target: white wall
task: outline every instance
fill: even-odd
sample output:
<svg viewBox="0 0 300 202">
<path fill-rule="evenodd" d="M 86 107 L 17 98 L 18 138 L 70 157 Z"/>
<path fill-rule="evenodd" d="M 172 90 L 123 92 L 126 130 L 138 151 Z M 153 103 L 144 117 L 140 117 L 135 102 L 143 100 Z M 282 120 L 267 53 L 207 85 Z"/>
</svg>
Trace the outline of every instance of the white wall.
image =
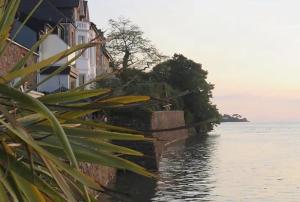
<svg viewBox="0 0 300 202">
<path fill-rule="evenodd" d="M 54 34 L 50 34 L 43 42 L 40 46 L 40 53 L 39 61 L 44 60 L 61 52 L 70 48 L 65 42 L 56 35 Z M 55 63 L 54 65 L 59 66 L 64 64 L 71 60 L 71 59 L 75 57 L 75 52 L 67 57 Z M 74 64 L 75 64 L 75 62 L 71 63 Z"/>
<path fill-rule="evenodd" d="M 92 47 L 89 49 L 90 55 L 90 79 L 92 79 L 96 78 L 96 67 L 97 69 L 96 62 L 96 47 Z M 94 30 L 90 30 L 90 39 L 94 39 L 96 36 L 96 32 L 95 34 Z"/>
<path fill-rule="evenodd" d="M 86 82 L 90 81 L 96 77 L 96 49 L 97 48 L 93 47 L 86 50 L 86 51 L 76 62 L 76 67 L 80 75 L 81 74 L 85 74 L 86 78 Z M 79 37 L 82 36 L 84 37 L 84 43 L 88 43 L 89 42 L 96 37 L 96 33 L 92 30 L 90 30 L 90 23 L 88 22 L 77 21 L 76 24 L 77 29 L 76 32 L 76 44 L 80 44 Z"/>
</svg>

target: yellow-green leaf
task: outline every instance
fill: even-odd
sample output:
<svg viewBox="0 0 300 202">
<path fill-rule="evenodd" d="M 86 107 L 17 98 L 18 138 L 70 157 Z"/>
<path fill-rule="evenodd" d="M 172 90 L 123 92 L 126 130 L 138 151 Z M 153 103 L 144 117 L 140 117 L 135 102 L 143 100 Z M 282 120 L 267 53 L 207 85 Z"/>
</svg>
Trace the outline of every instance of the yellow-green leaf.
<svg viewBox="0 0 300 202">
<path fill-rule="evenodd" d="M 50 104 L 59 103 L 72 102 L 81 100 L 89 98 L 103 95 L 108 93 L 112 91 L 109 89 L 98 89 L 94 90 L 86 90 L 70 92 L 70 91 L 63 92 L 51 94 L 41 97 L 38 99 L 44 103 Z"/>
<path fill-rule="evenodd" d="M 92 47 L 96 45 L 95 43 L 91 43 L 89 44 L 83 44 L 75 46 L 69 49 L 55 55 L 49 58 L 37 63 L 33 64 L 32 65 L 22 69 L 15 71 L 9 73 L 5 75 L 1 78 L 0 83 L 7 83 L 19 77 L 24 77 L 41 69 L 48 66 L 53 64 L 58 61 L 77 51 L 87 48 Z"/>
<path fill-rule="evenodd" d="M 107 104 L 115 105 L 116 104 L 128 104 L 140 102 L 145 102 L 150 100 L 150 97 L 148 96 L 121 96 L 119 97 L 111 98 L 99 101 L 98 102 L 98 103 Z"/>
</svg>

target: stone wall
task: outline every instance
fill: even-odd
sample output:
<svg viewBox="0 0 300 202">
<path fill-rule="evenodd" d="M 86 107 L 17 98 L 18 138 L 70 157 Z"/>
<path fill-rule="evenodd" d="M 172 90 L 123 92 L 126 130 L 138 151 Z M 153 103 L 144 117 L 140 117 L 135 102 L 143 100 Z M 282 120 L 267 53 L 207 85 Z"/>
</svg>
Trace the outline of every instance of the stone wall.
<svg viewBox="0 0 300 202">
<path fill-rule="evenodd" d="M 21 59 L 21 58 L 25 56 L 25 55 L 29 50 L 26 48 L 14 42 L 9 41 L 9 43 L 6 49 L 0 58 L 0 76 L 2 76 L 12 69 L 11 68 Z M 36 83 L 36 73 L 29 75 L 28 80 L 29 82 L 27 83 L 30 88 L 31 86 L 31 85 Z M 26 66 L 29 66 L 33 64 L 37 61 L 37 57 L 38 57 L 35 53 L 33 56 L 29 58 L 26 64 Z"/>
<path fill-rule="evenodd" d="M 26 48 L 13 42 L 10 42 L 3 54 L 0 58 L 0 75 L 2 75 L 4 74 L 11 69 L 11 67 L 15 65 L 28 51 Z M 32 64 L 36 61 L 37 57 L 38 56 L 35 56 L 28 59 L 27 66 L 28 66 Z"/>
<path fill-rule="evenodd" d="M 80 163 L 80 166 L 83 172 L 89 176 L 98 183 L 104 186 L 106 186 L 110 184 L 114 179 L 116 174 L 116 169 L 104 166 L 92 164 L 90 163 Z"/>
<path fill-rule="evenodd" d="M 184 111 L 162 111 L 160 112 L 153 112 L 149 118 L 149 130 L 156 131 L 158 132 L 147 133 L 147 137 L 152 137 L 155 141 L 130 141 L 126 142 L 122 141 L 113 143 L 126 147 L 131 148 L 144 153 L 144 157 L 139 157 L 129 156 L 125 158 L 132 161 L 144 167 L 149 170 L 154 172 L 158 170 L 159 164 L 160 159 L 164 149 L 169 145 L 173 143 L 178 141 L 187 139 L 189 137 L 188 130 L 186 129 L 175 130 L 159 132 L 156 130 L 161 130 L 185 126 Z M 80 166 L 84 173 L 85 173 L 94 179 L 94 180 L 102 185 L 106 186 L 118 179 L 120 176 L 129 174 L 126 172 L 121 171 L 116 174 L 116 169 L 102 166 L 95 165 L 88 163 L 81 163 Z M 93 193 L 96 195 L 99 193 L 95 192 Z"/>
<path fill-rule="evenodd" d="M 153 142 L 147 141 L 149 142 L 140 141 L 142 142 L 119 142 L 118 144 L 122 146 L 128 147 L 144 153 L 144 157 L 128 157 L 128 159 L 148 169 L 149 170 L 154 171 L 158 170 L 160 159 L 163 152 L 166 147 L 171 144 L 178 141 L 187 139 L 189 136 L 188 130 L 186 129 L 175 130 L 165 131 L 158 132 L 159 130 L 170 129 L 185 126 L 184 111 L 158 111 L 152 113 L 149 120 L 150 126 L 146 130 L 152 131 L 145 136 L 155 139 Z M 137 123 L 133 125 L 138 125 Z M 152 132 L 156 130 L 157 132 Z"/>
<path fill-rule="evenodd" d="M 156 130 L 171 129 L 173 128 L 185 126 L 184 112 L 182 111 L 156 111 L 158 112 L 153 112 L 151 122 L 151 129 L 155 131 Z M 157 168 L 164 148 L 173 143 L 178 141 L 187 139 L 189 135 L 188 130 L 186 129 L 179 129 L 181 130 L 176 130 L 157 132 L 153 132 L 152 135 L 155 139 L 154 146 L 155 144 L 155 149 Z"/>
<path fill-rule="evenodd" d="M 185 126 L 184 112 L 182 111 L 157 111 L 152 113 L 151 122 L 151 128 L 153 131 L 158 130 L 169 129 Z M 165 142 L 165 144 L 169 144 L 173 142 L 173 141 L 177 141 L 181 139 L 185 139 L 189 136 L 188 135 L 187 129 L 179 129 L 181 130 L 176 130 L 157 132 L 152 132 L 152 136 L 156 138 L 160 141 Z"/>
<path fill-rule="evenodd" d="M 94 181 L 100 185 L 106 187 L 108 187 L 115 182 L 116 177 L 117 169 L 113 168 L 85 162 L 81 162 L 80 161 L 79 166 L 82 172 L 88 176 Z M 97 197 L 102 197 L 103 195 L 101 192 L 91 189 L 89 191 L 90 195 L 91 193 L 94 197 L 99 198 Z"/>
</svg>

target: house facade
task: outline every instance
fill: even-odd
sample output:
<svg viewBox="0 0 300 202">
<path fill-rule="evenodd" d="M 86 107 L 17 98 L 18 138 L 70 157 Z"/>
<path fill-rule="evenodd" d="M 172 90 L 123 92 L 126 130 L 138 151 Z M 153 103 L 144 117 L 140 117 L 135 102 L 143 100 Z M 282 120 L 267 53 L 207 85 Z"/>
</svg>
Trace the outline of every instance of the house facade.
<svg viewBox="0 0 300 202">
<path fill-rule="evenodd" d="M 77 87 L 96 78 L 96 76 L 105 72 L 109 72 L 110 67 L 110 63 L 111 57 L 102 58 L 104 54 L 102 46 L 105 46 L 105 39 L 102 32 L 99 32 L 95 24 L 90 21 L 88 2 L 83 0 L 67 0 L 49 0 L 57 7 L 67 18 L 72 20 L 76 27 L 75 34 L 75 41 L 74 39 L 76 45 L 82 44 L 90 42 L 96 42 L 97 45 L 86 50 L 83 53 L 76 61 L 76 68 L 78 72 Z M 88 86 L 88 88 L 92 86 Z"/>
<path fill-rule="evenodd" d="M 29 27 L 25 25 L 18 36 L 13 40 L 10 39 L 6 41 L 8 43 L 5 51 L 0 57 L 0 76 L 4 75 L 5 74 L 11 70 L 21 59 L 23 57 L 29 52 L 32 45 L 36 43 L 37 39 L 36 36 L 36 32 Z M 34 73 L 29 76 L 28 77 L 28 81 L 25 85 L 29 88 L 34 87 L 32 86 L 36 83 L 37 75 L 38 74 Z M 39 56 L 37 51 L 36 53 L 36 50 L 29 58 L 26 63 L 25 66 L 29 66 L 33 64 L 37 61 Z M 16 32 L 19 25 L 21 24 L 20 21 L 16 20 L 13 27 L 12 28 L 11 32 L 11 36 L 14 36 Z M 22 41 L 22 37 L 27 39 Z"/>
<path fill-rule="evenodd" d="M 14 41 L 9 40 L 8 43 L 9 43 L 5 51 L 0 57 L 0 76 L 4 75 L 10 71 L 19 60 L 16 60 L 16 57 L 20 59 L 26 55 L 29 51 L 29 49 L 22 45 Z M 37 75 L 36 73 L 29 75 L 28 78 L 28 82 L 25 84 L 27 88 L 31 88 L 36 83 Z M 38 53 L 34 53 L 27 61 L 26 66 L 29 66 L 35 63 L 38 59 Z"/>
<path fill-rule="evenodd" d="M 93 27 L 96 31 L 97 30 L 98 35 L 98 39 L 100 43 L 97 44 L 99 44 L 96 49 L 96 74 L 99 75 L 103 74 L 112 73 L 112 66 L 111 68 L 112 57 L 105 47 L 105 43 L 106 39 L 104 36 L 104 33 L 99 29 L 97 29 L 96 25 L 93 25 Z"/>
<path fill-rule="evenodd" d="M 36 83 L 44 82 L 38 86 L 37 90 L 44 93 L 49 93 L 63 91 L 74 88 L 96 78 L 96 76 L 107 72 L 111 72 L 110 63 L 111 58 L 105 47 L 105 38 L 102 32 L 97 29 L 96 25 L 90 22 L 88 2 L 83 0 L 45 0 L 34 13 L 18 35 L 12 42 L 4 55 L 4 58 L 0 58 L 0 67 L 5 66 L 10 66 L 16 58 L 22 58 L 27 51 L 40 39 L 42 35 L 54 29 L 40 45 L 36 52 L 32 61 L 41 61 L 70 48 L 71 46 L 91 42 L 97 42 L 97 46 L 85 50 L 81 56 L 75 62 L 70 61 L 80 52 L 72 54 L 65 58 L 38 72 L 34 75 L 35 79 L 30 79 Z M 34 7 L 40 0 L 22 0 L 18 12 L 15 24 L 11 35 L 18 28 Z M 58 74 L 49 79 L 47 78 L 60 67 L 69 63 L 66 69 Z M 12 55 L 9 48 L 16 50 L 15 45 L 21 51 L 15 51 Z M 15 59 L 9 59 L 10 54 Z"/>
<path fill-rule="evenodd" d="M 71 20 L 67 18 L 50 2 L 46 0 L 42 2 L 42 3 L 30 18 L 26 25 L 27 26 L 36 33 L 35 37 L 37 42 L 42 36 L 54 28 L 54 30 L 39 46 L 37 50 L 38 56 L 38 61 L 41 61 L 61 52 L 65 50 L 69 49 L 72 44 L 71 38 L 65 35 L 65 26 L 68 25 L 68 30 L 72 30 L 72 27 L 75 33 L 75 25 L 72 26 L 72 24 Z M 36 91 L 37 90 L 44 93 L 48 93 L 60 91 L 74 87 L 76 87 L 76 80 L 78 76 L 75 66 L 75 62 L 68 65 L 67 70 L 61 72 L 37 87 Z M 69 62 L 76 55 L 74 54 L 67 57 L 62 60 L 55 63 L 48 67 L 37 72 L 36 77 L 36 82 L 39 83 L 41 82 L 61 66 Z M 20 6 L 18 10 L 18 14 L 17 19 L 22 22 L 29 14 L 35 6 L 39 1 L 37 0 L 22 0 Z M 25 31 L 23 27 L 22 30 L 18 35 L 18 40 L 22 43 L 26 44 L 30 42 Z"/>
</svg>

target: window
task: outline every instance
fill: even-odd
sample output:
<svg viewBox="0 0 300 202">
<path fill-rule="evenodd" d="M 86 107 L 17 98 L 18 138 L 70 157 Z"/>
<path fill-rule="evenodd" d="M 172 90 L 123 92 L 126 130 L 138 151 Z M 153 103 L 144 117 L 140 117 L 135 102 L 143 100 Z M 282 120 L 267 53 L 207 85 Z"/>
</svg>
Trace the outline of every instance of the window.
<svg viewBox="0 0 300 202">
<path fill-rule="evenodd" d="M 78 44 L 84 44 L 85 42 L 85 37 L 81 35 L 79 35 L 78 38 Z"/>
<path fill-rule="evenodd" d="M 76 86 L 76 79 L 72 77 L 70 77 L 70 89 L 74 89 Z"/>
<path fill-rule="evenodd" d="M 96 49 L 97 48 L 93 47 L 88 50 L 90 50 L 91 64 L 91 65 L 95 65 L 96 63 Z"/>
<path fill-rule="evenodd" d="M 86 80 L 85 75 L 86 74 L 79 74 L 79 86 L 83 85 L 83 83 L 84 85 L 86 81 L 84 80 Z"/>
<path fill-rule="evenodd" d="M 57 34 L 63 41 L 65 37 L 64 36 L 64 29 L 61 27 L 57 27 Z"/>
<path fill-rule="evenodd" d="M 72 30 L 71 35 L 71 46 L 74 46 L 76 44 L 74 43 L 75 39 L 74 32 Z"/>
<path fill-rule="evenodd" d="M 86 39 L 85 36 L 79 35 L 78 36 L 78 45 L 81 44 L 82 44 L 86 43 Z M 84 51 L 82 55 L 83 57 L 87 58 L 88 57 L 87 52 L 88 51 Z"/>
</svg>

